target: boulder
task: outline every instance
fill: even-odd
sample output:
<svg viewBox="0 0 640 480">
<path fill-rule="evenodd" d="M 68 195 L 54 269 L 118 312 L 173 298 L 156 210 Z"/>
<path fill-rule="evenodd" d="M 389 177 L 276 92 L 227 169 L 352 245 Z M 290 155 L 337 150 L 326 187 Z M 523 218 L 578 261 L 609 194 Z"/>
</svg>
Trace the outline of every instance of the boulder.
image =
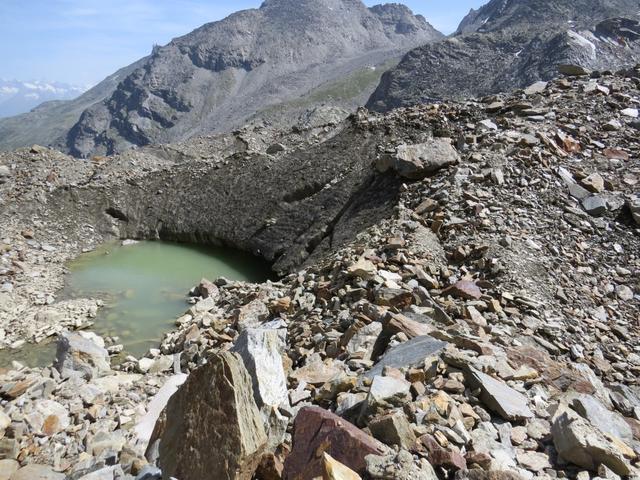
<svg viewBox="0 0 640 480">
<path fill-rule="evenodd" d="M 361 413 L 361 420 L 369 415 L 375 414 L 380 409 L 385 409 L 391 407 L 401 407 L 411 401 L 412 397 L 410 391 L 411 384 L 402 378 L 378 376 L 374 377 L 374 378 L 365 402 L 363 403 Z"/>
<path fill-rule="evenodd" d="M 430 336 L 419 336 L 389 349 L 365 375 L 370 378 L 380 375 L 385 367 L 399 368 L 419 366 L 426 358 L 444 349 L 447 345 L 447 343 L 436 339 Z"/>
<path fill-rule="evenodd" d="M 373 353 L 375 344 L 383 328 L 382 324 L 379 322 L 373 322 L 358 329 L 348 341 L 346 345 L 346 352 L 353 358 L 359 358 L 365 360 L 370 360 Z"/>
<path fill-rule="evenodd" d="M 154 440 L 160 439 L 159 454 L 159 465 L 166 480 L 172 477 L 183 479 L 210 478 L 229 480 L 251 480 L 267 444 L 267 439 L 260 414 L 255 403 L 251 377 L 247 371 L 240 356 L 235 353 L 224 352 L 212 356 L 207 364 L 193 371 L 187 380 L 170 399 L 163 415 L 157 423 L 149 448 L 153 448 Z"/>
<path fill-rule="evenodd" d="M 569 76 L 582 76 L 589 75 L 590 71 L 579 65 L 573 64 L 559 64 L 558 67 L 558 73 Z"/>
<path fill-rule="evenodd" d="M 61 334 L 58 340 L 56 356 L 54 366 L 60 373 L 63 378 L 68 378 L 74 375 L 79 375 L 88 380 L 92 378 L 102 376 L 110 371 L 110 359 L 107 350 L 94 341 L 78 333 L 65 332 Z"/>
<path fill-rule="evenodd" d="M 235 315 L 235 326 L 240 332 L 247 328 L 251 328 L 260 326 L 260 324 L 268 318 L 269 314 L 268 308 L 261 300 L 254 300 L 236 310 Z"/>
<path fill-rule="evenodd" d="M 411 145 L 403 144 L 397 147 L 395 156 L 394 158 L 384 157 L 378 162 L 377 166 L 379 171 L 384 172 L 390 169 L 395 170 L 399 176 L 412 180 L 418 180 L 436 172 L 441 169 L 456 164 L 460 161 L 460 156 L 451 143 L 451 139 L 445 138 L 435 138 L 426 143 Z"/>
<path fill-rule="evenodd" d="M 10 480 L 11 476 L 20 468 L 20 464 L 16 460 L 10 459 L 4 459 L 0 461 L 0 480 Z"/>
<path fill-rule="evenodd" d="M 395 452 L 384 456 L 368 455 L 366 458 L 367 472 L 370 479 L 375 480 L 439 480 L 432 466 L 425 460 L 422 461 L 420 466 L 416 465 L 412 455 L 407 450 L 402 450 L 396 454 Z"/>
<path fill-rule="evenodd" d="M 595 217 L 599 217 L 604 215 L 608 212 L 606 201 L 602 197 L 595 195 L 584 198 L 580 201 L 585 211 L 590 215 Z"/>
<path fill-rule="evenodd" d="M 37 464 L 31 464 L 23 467 L 16 471 L 10 478 L 12 480 L 63 480 L 67 477 L 64 474 L 56 472 L 49 466 Z"/>
<path fill-rule="evenodd" d="M 602 463 L 619 475 L 627 475 L 632 471 L 627 458 L 635 458 L 634 452 L 621 442 L 616 442 L 595 428 L 577 414 L 569 409 L 560 406 L 553 418 L 551 431 L 555 447 L 559 455 L 567 461 L 576 465 L 593 471 Z"/>
<path fill-rule="evenodd" d="M 188 376 L 185 374 L 178 374 L 169 378 L 156 394 L 151 400 L 147 408 L 147 412 L 134 428 L 137 438 L 147 445 L 152 435 L 157 421 L 168 402 L 171 397 L 186 380 Z"/>
<path fill-rule="evenodd" d="M 33 412 L 26 417 L 34 432 L 40 435 L 51 436 L 66 429 L 70 424 L 69 414 L 66 408 L 58 402 L 51 400 L 39 400 L 35 405 Z"/>
<path fill-rule="evenodd" d="M 471 367 L 465 368 L 465 377 L 473 389 L 481 389 L 480 399 L 488 408 L 497 413 L 505 419 L 510 421 L 528 419 L 534 416 L 533 412 L 529 409 L 527 398 L 504 383 Z"/>
<path fill-rule="evenodd" d="M 369 423 L 368 427 L 374 437 L 389 446 L 397 445 L 405 449 L 411 449 L 416 441 L 416 437 L 411 426 L 406 417 L 403 413 L 397 411 L 374 419 Z"/>
<path fill-rule="evenodd" d="M 602 432 L 625 441 L 633 441 L 633 435 L 632 429 L 622 416 L 609 410 L 593 396 L 585 394 L 576 394 L 570 400 L 570 406 L 584 418 L 590 422 L 592 426 L 596 427 Z"/>
<path fill-rule="evenodd" d="M 277 407 L 283 404 L 288 404 L 288 395 L 287 382 L 280 352 L 284 346 L 278 330 L 272 329 L 262 329 L 248 328 L 241 333 L 232 350 L 241 356 L 248 371 L 252 378 L 255 401 L 259 408 L 265 405 Z"/>
<path fill-rule="evenodd" d="M 294 424 L 293 443 L 293 450 L 286 460 L 283 478 L 287 480 L 305 480 L 311 478 L 322 477 L 325 468 L 323 454 L 327 453 L 333 458 L 350 469 L 361 475 L 366 471 L 365 457 L 370 454 L 381 455 L 387 451 L 386 447 L 375 439 L 345 420 L 328 411 L 318 407 L 304 407 L 299 412 Z"/>
</svg>

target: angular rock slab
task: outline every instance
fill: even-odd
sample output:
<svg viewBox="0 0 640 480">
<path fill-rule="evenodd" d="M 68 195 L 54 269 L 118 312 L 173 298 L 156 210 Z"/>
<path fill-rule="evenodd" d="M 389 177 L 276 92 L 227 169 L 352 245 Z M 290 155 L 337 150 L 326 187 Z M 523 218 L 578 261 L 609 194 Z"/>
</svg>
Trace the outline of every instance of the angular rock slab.
<svg viewBox="0 0 640 480">
<path fill-rule="evenodd" d="M 238 353 L 242 358 L 247 369 L 252 377 L 255 399 L 259 408 L 265 405 L 277 407 L 283 404 L 288 404 L 288 393 L 286 376 L 284 371 L 281 354 L 279 353 L 282 349 L 282 341 L 278 330 L 272 329 L 261 329 L 249 328 L 242 332 L 236 342 L 232 351 Z"/>
<path fill-rule="evenodd" d="M 90 339 L 78 333 L 65 332 L 60 335 L 57 344 L 56 358 L 54 366 L 60 373 L 63 378 L 67 378 L 73 375 L 79 375 L 88 380 L 95 377 L 98 377 L 110 371 L 110 359 L 107 350 Z"/>
<path fill-rule="evenodd" d="M 626 442 L 633 440 L 633 434 L 631 426 L 625 420 L 622 416 L 609 410 L 599 401 L 595 397 L 585 394 L 577 394 L 569 401 L 572 408 L 590 423 L 604 433 L 620 439 Z"/>
<path fill-rule="evenodd" d="M 465 368 L 465 375 L 472 388 L 480 388 L 481 392 L 480 399 L 489 409 L 497 413 L 506 420 L 513 421 L 526 419 L 534 417 L 533 412 L 529 409 L 527 398 L 504 383 L 471 367 Z"/>
<path fill-rule="evenodd" d="M 151 440 L 152 445 L 156 438 L 160 438 L 159 463 L 165 479 L 172 477 L 186 480 L 195 479 L 250 480 L 259 464 L 267 442 L 262 419 L 255 403 L 251 378 L 240 356 L 229 351 L 211 357 L 207 364 L 191 373 L 187 380 L 170 399 L 163 416 L 158 422 Z"/>
<path fill-rule="evenodd" d="M 147 412 L 138 423 L 134 429 L 138 439 L 146 445 L 149 441 L 153 433 L 157 421 L 167 404 L 169 400 L 186 380 L 188 375 L 180 373 L 169 378 L 152 399 L 147 408 Z"/>
<path fill-rule="evenodd" d="M 304 407 L 299 412 L 294 424 L 293 449 L 285 463 L 283 480 L 305 480 L 322 476 L 325 470 L 323 454 L 327 453 L 334 459 L 359 474 L 363 474 L 366 469 L 365 457 L 370 454 L 381 455 L 387 451 L 385 446 L 352 424 L 330 412 L 318 407 Z"/>
<path fill-rule="evenodd" d="M 418 365 L 428 357 L 440 351 L 446 347 L 447 343 L 436 339 L 430 336 L 420 336 L 389 349 L 375 365 L 365 375 L 368 379 L 382 374 L 384 367 L 391 367 L 395 368 L 412 367 Z"/>
<path fill-rule="evenodd" d="M 571 463 L 590 470 L 595 470 L 600 464 L 604 464 L 618 475 L 628 475 L 631 471 L 630 465 L 624 455 L 634 457 L 635 453 L 624 444 L 608 438 L 576 413 L 561 406 L 554 416 L 551 432 L 556 449 L 561 457 Z"/>
<path fill-rule="evenodd" d="M 460 157 L 457 151 L 451 144 L 451 139 L 445 138 L 433 138 L 429 142 L 413 145 L 403 144 L 398 146 L 395 157 L 383 156 L 377 163 L 377 169 L 383 173 L 391 169 L 395 170 L 399 176 L 412 180 L 418 180 L 436 172 L 441 169 L 459 163 Z"/>
</svg>

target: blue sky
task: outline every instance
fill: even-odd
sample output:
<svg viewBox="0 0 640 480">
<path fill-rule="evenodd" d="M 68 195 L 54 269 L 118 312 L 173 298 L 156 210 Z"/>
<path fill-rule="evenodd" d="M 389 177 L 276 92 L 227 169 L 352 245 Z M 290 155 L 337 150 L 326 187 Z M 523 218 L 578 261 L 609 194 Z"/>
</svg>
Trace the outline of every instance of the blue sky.
<svg viewBox="0 0 640 480">
<path fill-rule="evenodd" d="M 187 33 L 205 23 L 220 19 L 237 10 L 259 7 L 262 0 L 5 0 L 0 0 L 0 79 L 60 81 L 79 85 L 94 84 L 118 69 L 148 54 L 153 44 L 165 44 L 173 38 Z M 477 8 L 488 0 L 408 0 L 404 2 L 416 12 L 422 14 L 437 28 L 446 33 L 453 31 L 461 19 L 472 7 Z M 382 2 L 365 0 L 365 4 L 372 5 Z"/>
</svg>

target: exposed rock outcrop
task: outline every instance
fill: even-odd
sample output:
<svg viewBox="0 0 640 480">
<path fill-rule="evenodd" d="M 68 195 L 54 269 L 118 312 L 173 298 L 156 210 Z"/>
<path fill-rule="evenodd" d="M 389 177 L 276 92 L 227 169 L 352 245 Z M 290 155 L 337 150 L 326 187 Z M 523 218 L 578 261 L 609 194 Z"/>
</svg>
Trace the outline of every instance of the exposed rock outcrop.
<svg viewBox="0 0 640 480">
<path fill-rule="evenodd" d="M 426 45 L 410 51 L 397 66 L 384 74 L 378 87 L 367 103 L 370 109 L 380 111 L 427 102 L 483 96 L 525 87 L 537 81 L 553 79 L 560 71 L 577 73 L 595 70 L 614 70 L 635 65 L 640 59 L 640 28 L 637 3 L 630 0 L 619 0 L 604 2 L 597 0 L 557 0 L 551 1 L 493 0 L 477 11 L 473 11 L 462 21 L 456 35 L 441 42 Z"/>
</svg>

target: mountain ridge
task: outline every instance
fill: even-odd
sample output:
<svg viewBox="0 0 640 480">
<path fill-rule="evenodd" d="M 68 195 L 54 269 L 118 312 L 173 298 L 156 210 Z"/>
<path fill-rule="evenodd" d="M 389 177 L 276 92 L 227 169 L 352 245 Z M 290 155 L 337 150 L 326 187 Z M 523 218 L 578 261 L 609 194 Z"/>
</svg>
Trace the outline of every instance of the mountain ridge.
<svg viewBox="0 0 640 480">
<path fill-rule="evenodd" d="M 76 121 L 54 131 L 60 135 L 52 139 L 49 123 L 57 123 L 54 115 L 41 121 L 48 134 L 39 136 L 47 142 L 28 142 L 20 133 L 22 119 L 0 123 L 0 138 L 18 138 L 21 142 L 49 144 L 78 157 L 119 152 L 135 146 L 180 141 L 197 134 L 229 131 L 251 120 L 259 121 L 265 117 L 270 121 L 294 124 L 299 115 L 320 106 L 353 109 L 363 104 L 377 85 L 382 67 L 399 60 L 410 48 L 444 37 L 421 16 L 415 16 L 405 5 L 389 4 L 368 8 L 359 0 L 268 0 L 258 8 L 237 12 L 222 20 L 205 24 L 192 32 L 154 49 L 151 55 L 130 68 L 113 89 L 79 111 L 75 108 Z M 330 91 L 325 98 L 317 98 L 322 86 L 355 75 L 360 76 L 361 84 L 349 95 L 334 101 Z M 15 148 L 17 141 L 0 140 L 0 148 Z M 374 75 L 359 75 L 373 70 Z M 300 100 L 294 107 L 292 100 Z"/>
<path fill-rule="evenodd" d="M 425 45 L 408 52 L 398 65 L 384 74 L 378 87 L 367 102 L 367 108 L 379 111 L 426 102 L 437 102 L 446 99 L 459 99 L 489 95 L 525 87 L 537 81 L 547 81 L 557 75 L 561 65 L 576 65 L 588 70 L 606 70 L 632 66 L 640 61 L 640 31 L 637 2 L 626 0 L 609 0 L 602 2 L 591 0 L 579 0 L 575 2 L 567 0 L 493 0 L 478 10 L 473 10 L 463 19 L 454 35 L 437 44 Z"/>
</svg>

